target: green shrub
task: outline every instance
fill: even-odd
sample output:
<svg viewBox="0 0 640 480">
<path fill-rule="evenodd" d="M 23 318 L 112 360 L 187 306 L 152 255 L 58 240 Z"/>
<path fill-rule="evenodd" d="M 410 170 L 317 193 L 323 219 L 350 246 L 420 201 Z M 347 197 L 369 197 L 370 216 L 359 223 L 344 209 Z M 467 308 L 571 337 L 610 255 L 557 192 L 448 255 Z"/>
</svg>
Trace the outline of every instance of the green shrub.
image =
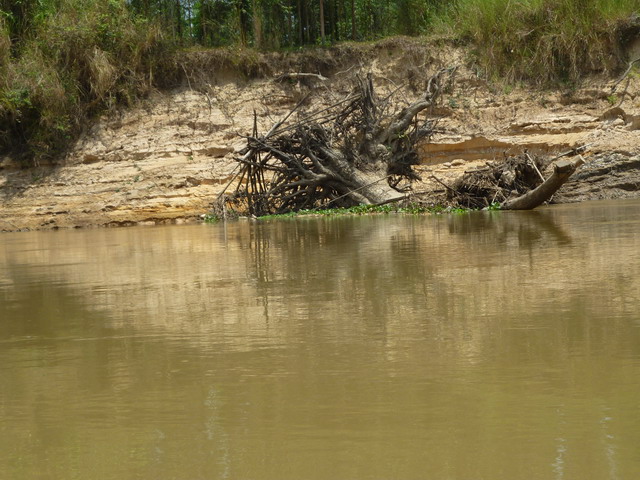
<svg viewBox="0 0 640 480">
<path fill-rule="evenodd" d="M 7 147 L 22 148 L 26 157 L 37 150 L 42 157 L 48 155 L 66 144 L 68 139 L 71 110 L 69 97 L 58 72 L 39 50 L 26 52 L 18 61 L 9 65 L 6 74 L 6 82 L 0 90 L 0 125 L 6 137 L 0 138 Z"/>
</svg>

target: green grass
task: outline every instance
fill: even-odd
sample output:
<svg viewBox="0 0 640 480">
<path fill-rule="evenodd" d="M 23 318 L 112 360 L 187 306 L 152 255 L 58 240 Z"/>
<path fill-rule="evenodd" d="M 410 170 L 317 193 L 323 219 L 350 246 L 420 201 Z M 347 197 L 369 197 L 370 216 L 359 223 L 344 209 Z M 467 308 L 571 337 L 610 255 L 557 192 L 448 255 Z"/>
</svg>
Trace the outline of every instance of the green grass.
<svg viewBox="0 0 640 480">
<path fill-rule="evenodd" d="M 0 18 L 0 153 L 12 152 L 28 160 L 40 160 L 57 157 L 84 127 L 88 119 L 109 108 L 130 104 L 152 89 L 154 75 L 163 77 L 173 46 L 158 26 L 132 16 L 122 1 L 60 0 L 55 9 L 34 17 L 27 33 L 18 41 L 10 42 L 8 23 Z"/>
<path fill-rule="evenodd" d="M 472 47 L 481 75 L 511 82 L 523 80 L 536 83 L 575 82 L 588 73 L 618 70 L 625 60 L 619 57 L 619 43 L 624 40 L 625 33 L 639 27 L 633 24 L 632 13 L 640 11 L 640 1 L 636 0 L 458 0 L 440 18 L 440 29 L 464 41 Z"/>
</svg>

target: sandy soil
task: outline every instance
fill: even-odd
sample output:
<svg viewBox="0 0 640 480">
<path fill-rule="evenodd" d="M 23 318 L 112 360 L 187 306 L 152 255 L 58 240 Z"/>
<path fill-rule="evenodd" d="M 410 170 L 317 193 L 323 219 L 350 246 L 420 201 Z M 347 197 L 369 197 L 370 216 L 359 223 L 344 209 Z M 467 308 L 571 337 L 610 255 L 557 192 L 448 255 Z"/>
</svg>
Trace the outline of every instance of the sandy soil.
<svg viewBox="0 0 640 480">
<path fill-rule="evenodd" d="M 231 71 L 211 71 L 172 91 L 158 92 L 138 107 L 106 116 L 91 126 L 66 157 L 54 164 L 23 169 L 11 158 L 0 159 L 0 231 L 82 227 L 197 222 L 227 185 L 236 165 L 232 158 L 243 146 L 242 135 L 250 134 L 255 111 L 260 131 L 265 131 L 311 90 L 311 106 L 341 98 L 348 93 L 356 72 L 372 72 L 379 93 L 399 89 L 399 98 L 410 101 L 420 94 L 429 75 L 442 66 L 459 65 L 455 86 L 444 96 L 441 106 L 429 114 L 438 120 L 438 134 L 422 147 L 422 164 L 417 168 L 423 179 L 413 189 L 438 193 L 443 187 L 431 177 L 447 183 L 470 168 L 523 151 L 552 155 L 587 143 L 586 164 L 554 198 L 557 203 L 590 199 L 636 197 L 640 192 L 640 79 L 633 73 L 611 94 L 614 77 L 592 78 L 579 88 L 566 91 L 537 90 L 518 86 L 494 86 L 477 77 L 466 64 L 464 52 L 440 45 L 437 56 L 431 46 L 406 40 L 361 48 L 357 53 L 340 51 L 334 55 L 343 55 L 314 72 L 326 76 L 329 80 L 277 81 L 277 74 L 249 81 Z M 291 70 L 291 62 L 282 62 L 281 74 Z"/>
</svg>

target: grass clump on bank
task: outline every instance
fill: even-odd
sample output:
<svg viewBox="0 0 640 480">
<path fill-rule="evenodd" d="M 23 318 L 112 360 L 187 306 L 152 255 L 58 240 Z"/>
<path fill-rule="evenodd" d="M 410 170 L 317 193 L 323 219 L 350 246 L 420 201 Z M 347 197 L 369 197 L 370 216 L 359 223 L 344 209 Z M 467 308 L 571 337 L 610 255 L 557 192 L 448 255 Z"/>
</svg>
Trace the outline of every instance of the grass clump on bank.
<svg viewBox="0 0 640 480">
<path fill-rule="evenodd" d="M 0 11 L 5 16 L 0 16 L 0 154 L 10 152 L 22 159 L 48 160 L 63 151 L 91 117 L 99 112 L 117 105 L 127 105 L 148 92 L 152 85 L 154 76 L 162 75 L 168 56 L 172 49 L 172 40 L 164 36 L 159 26 L 132 15 L 124 3 L 116 1 L 64 0 L 56 3 L 43 1 L 35 3 L 29 17 L 17 17 L 22 12 Z"/>
<path fill-rule="evenodd" d="M 444 25 L 449 32 L 471 45 L 483 75 L 510 81 L 532 81 L 536 83 L 575 82 L 587 73 L 616 71 L 626 64 L 624 49 L 627 42 L 640 34 L 640 1 L 636 0 L 458 0 L 444 15 Z"/>
</svg>

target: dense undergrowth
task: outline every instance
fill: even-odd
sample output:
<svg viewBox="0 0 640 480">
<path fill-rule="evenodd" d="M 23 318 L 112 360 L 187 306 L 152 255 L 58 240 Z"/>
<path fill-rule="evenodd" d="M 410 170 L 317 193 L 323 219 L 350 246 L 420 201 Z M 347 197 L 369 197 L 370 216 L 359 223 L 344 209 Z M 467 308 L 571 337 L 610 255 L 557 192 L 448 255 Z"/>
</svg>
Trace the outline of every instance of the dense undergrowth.
<svg viewBox="0 0 640 480">
<path fill-rule="evenodd" d="M 58 7 L 33 19 L 21 36 L 11 29 L 6 18 L 0 17 L 0 153 L 11 152 L 19 158 L 41 160 L 53 157 L 61 152 L 92 116 L 106 108 L 130 104 L 148 92 L 152 86 L 158 83 L 158 78 L 165 79 L 173 49 L 173 41 L 165 35 L 159 25 L 132 16 L 124 4 L 116 1 L 96 2 L 89 0 L 65 0 L 58 3 Z"/>
<path fill-rule="evenodd" d="M 308 20 L 317 14 L 317 2 L 305 3 L 305 25 L 296 18 L 296 2 L 262 0 L 251 3 L 255 10 L 240 9 L 247 1 L 224 2 L 226 10 L 205 10 L 219 4 L 208 0 L 182 0 L 178 3 L 158 0 L 0 0 L 0 155 L 10 154 L 25 160 L 25 164 L 56 158 L 95 115 L 113 107 L 130 105 L 153 89 L 174 85 L 189 75 L 183 59 L 195 46 L 228 45 L 217 54 L 218 62 L 234 68 L 246 76 L 260 75 L 257 48 L 298 48 L 311 44 L 325 45 L 346 39 L 371 40 L 383 35 L 406 33 L 444 36 L 467 46 L 479 73 L 489 78 L 545 84 L 554 83 L 574 84 L 591 72 L 616 72 L 626 67 L 624 44 L 640 35 L 640 0 L 460 0 L 445 2 L 440 0 L 366 1 L 324 0 L 327 32 Z"/>
</svg>

